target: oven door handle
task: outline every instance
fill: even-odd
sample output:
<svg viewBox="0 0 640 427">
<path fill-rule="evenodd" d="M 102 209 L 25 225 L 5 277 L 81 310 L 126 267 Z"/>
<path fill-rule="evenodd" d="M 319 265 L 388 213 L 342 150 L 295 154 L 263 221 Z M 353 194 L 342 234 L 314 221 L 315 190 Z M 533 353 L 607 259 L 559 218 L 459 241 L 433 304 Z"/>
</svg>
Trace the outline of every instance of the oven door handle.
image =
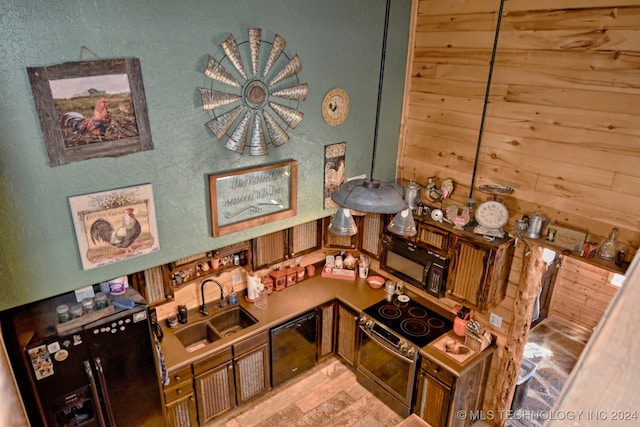
<svg viewBox="0 0 640 427">
<path fill-rule="evenodd" d="M 365 334 L 371 339 L 377 343 L 380 344 L 383 349 L 388 352 L 395 356 L 399 357 L 405 361 L 409 363 L 415 363 L 416 359 L 409 358 L 403 354 L 398 350 L 391 349 L 389 344 L 382 340 L 376 335 L 367 330 L 361 326 L 359 326 L 360 330 Z"/>
</svg>

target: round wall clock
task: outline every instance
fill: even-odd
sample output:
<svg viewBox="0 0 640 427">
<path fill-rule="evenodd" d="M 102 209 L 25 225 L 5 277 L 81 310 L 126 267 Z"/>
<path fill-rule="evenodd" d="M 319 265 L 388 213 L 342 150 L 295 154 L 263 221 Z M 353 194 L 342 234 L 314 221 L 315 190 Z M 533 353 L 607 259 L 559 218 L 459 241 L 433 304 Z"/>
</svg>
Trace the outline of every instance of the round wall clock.
<svg viewBox="0 0 640 427">
<path fill-rule="evenodd" d="M 272 41 L 263 40 L 261 29 L 248 29 L 248 41 L 237 43 L 233 35 L 229 35 L 219 46 L 225 54 L 219 61 L 210 55 L 204 75 L 208 78 L 209 88 L 199 87 L 203 110 L 210 112 L 212 118 L 205 125 L 227 149 L 243 154 L 247 145 L 250 155 L 268 155 L 267 144 L 272 144 L 275 148 L 289 142 L 288 130 L 297 128 L 303 117 L 303 113 L 299 111 L 300 103 L 305 100 L 308 90 L 307 83 L 299 83 L 298 74 L 302 67 L 301 61 L 297 54 L 290 58 L 284 51 L 287 42 L 276 33 Z M 245 60 L 251 63 L 245 67 Z"/>
<path fill-rule="evenodd" d="M 346 118 L 349 112 L 349 97 L 345 90 L 338 88 L 334 88 L 327 93 L 324 98 L 322 104 L 322 114 L 325 121 L 332 126 L 336 126 L 342 123 Z"/>
</svg>

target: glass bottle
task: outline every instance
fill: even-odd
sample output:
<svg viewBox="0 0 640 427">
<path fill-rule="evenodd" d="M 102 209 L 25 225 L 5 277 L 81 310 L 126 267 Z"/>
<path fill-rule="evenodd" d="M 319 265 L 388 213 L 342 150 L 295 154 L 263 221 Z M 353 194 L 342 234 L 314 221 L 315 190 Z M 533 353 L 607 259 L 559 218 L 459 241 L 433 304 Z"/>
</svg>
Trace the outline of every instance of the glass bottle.
<svg viewBox="0 0 640 427">
<path fill-rule="evenodd" d="M 613 228 L 607 240 L 601 244 L 598 250 L 598 256 L 603 259 L 609 260 L 613 260 L 616 258 L 618 250 L 617 240 L 618 234 L 618 228 Z"/>
</svg>

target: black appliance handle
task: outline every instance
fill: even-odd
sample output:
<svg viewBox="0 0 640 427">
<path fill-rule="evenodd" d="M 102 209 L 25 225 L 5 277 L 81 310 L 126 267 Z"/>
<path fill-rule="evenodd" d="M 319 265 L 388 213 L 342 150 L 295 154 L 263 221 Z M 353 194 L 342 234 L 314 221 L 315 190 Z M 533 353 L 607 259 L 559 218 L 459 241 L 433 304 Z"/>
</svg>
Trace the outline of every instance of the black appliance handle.
<svg viewBox="0 0 640 427">
<path fill-rule="evenodd" d="M 99 357 L 94 357 L 94 364 L 98 373 L 98 377 L 101 391 L 104 401 L 105 405 L 105 409 L 107 414 L 107 418 L 110 426 L 115 426 L 114 416 L 112 410 L 108 394 L 104 372 L 101 361 Z"/>
<path fill-rule="evenodd" d="M 85 371 L 89 380 L 90 384 L 91 391 L 94 403 L 95 410 L 97 414 L 99 422 L 100 427 L 105 427 L 104 416 L 102 410 L 98 392 L 94 376 L 89 361 L 85 359 L 84 364 Z"/>
<path fill-rule="evenodd" d="M 301 327 L 304 322 L 315 319 L 316 315 L 315 311 L 306 314 L 292 320 L 276 328 L 272 329 L 272 335 L 277 335 L 288 330 Z"/>
</svg>

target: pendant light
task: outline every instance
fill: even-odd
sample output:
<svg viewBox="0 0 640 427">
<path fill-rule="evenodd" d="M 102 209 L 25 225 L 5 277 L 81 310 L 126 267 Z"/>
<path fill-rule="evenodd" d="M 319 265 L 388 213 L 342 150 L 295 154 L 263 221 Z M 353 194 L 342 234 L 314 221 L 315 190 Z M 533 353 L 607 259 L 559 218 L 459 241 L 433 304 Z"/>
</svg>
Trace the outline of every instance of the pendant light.
<svg viewBox="0 0 640 427">
<path fill-rule="evenodd" d="M 349 209 L 341 207 L 340 206 L 338 210 L 332 219 L 328 227 L 328 231 L 335 235 L 342 236 L 352 236 L 356 234 L 358 230 L 352 215 Z"/>
<path fill-rule="evenodd" d="M 387 0 L 386 6 L 378 90 L 375 123 L 370 179 L 361 179 L 348 181 L 342 185 L 340 189 L 331 195 L 332 200 L 337 203 L 340 207 L 332 219 L 328 229 L 331 233 L 343 236 L 351 236 L 355 234 L 342 234 L 340 230 L 345 230 L 344 233 L 351 233 L 353 229 L 357 230 L 354 223 L 352 229 L 343 226 L 353 220 L 349 209 L 367 213 L 398 214 L 390 224 L 390 231 L 402 235 L 416 235 L 415 225 L 411 211 L 403 197 L 404 193 L 402 188 L 399 184 L 380 181 L 374 179 L 374 172 L 376 155 L 384 72 L 391 0 Z M 396 227 L 391 227 L 395 223 Z M 413 223 L 413 228 L 409 225 Z"/>
</svg>

